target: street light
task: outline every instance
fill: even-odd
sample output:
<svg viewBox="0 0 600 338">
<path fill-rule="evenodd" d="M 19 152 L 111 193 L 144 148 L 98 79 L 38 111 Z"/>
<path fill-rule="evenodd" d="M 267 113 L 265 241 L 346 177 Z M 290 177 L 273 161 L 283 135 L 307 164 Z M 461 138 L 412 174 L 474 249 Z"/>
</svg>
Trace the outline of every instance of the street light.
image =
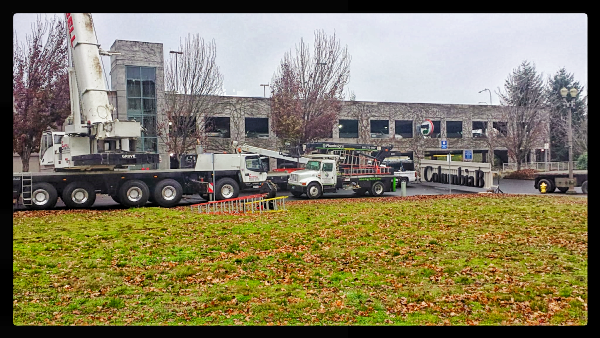
<svg viewBox="0 0 600 338">
<path fill-rule="evenodd" d="M 263 86 L 263 97 L 266 97 L 266 87 L 270 85 L 268 84 L 262 84 L 259 86 Z"/>
<path fill-rule="evenodd" d="M 563 87 L 560 91 L 561 96 L 563 97 L 563 101 L 564 105 L 568 108 L 567 129 L 568 135 L 568 168 L 569 172 L 568 189 L 566 192 L 568 194 L 575 194 L 574 185 L 573 175 L 572 142 L 572 132 L 571 125 L 572 113 L 572 109 L 575 103 L 575 99 L 578 93 L 577 88 L 571 88 L 569 91 L 567 88 Z M 566 98 L 569 92 L 571 97 L 570 103 Z"/>
<path fill-rule="evenodd" d="M 492 105 L 492 99 L 491 92 L 490 90 L 486 88 L 487 89 L 484 89 L 478 92 L 481 93 L 484 91 L 488 91 L 490 96 L 490 105 Z"/>
<path fill-rule="evenodd" d="M 178 78 L 177 63 L 177 57 L 178 53 L 179 55 L 183 54 L 183 52 L 177 51 L 170 51 L 170 53 L 175 54 L 176 66 L 176 92 L 175 90 L 176 94 L 178 90 Z"/>
</svg>

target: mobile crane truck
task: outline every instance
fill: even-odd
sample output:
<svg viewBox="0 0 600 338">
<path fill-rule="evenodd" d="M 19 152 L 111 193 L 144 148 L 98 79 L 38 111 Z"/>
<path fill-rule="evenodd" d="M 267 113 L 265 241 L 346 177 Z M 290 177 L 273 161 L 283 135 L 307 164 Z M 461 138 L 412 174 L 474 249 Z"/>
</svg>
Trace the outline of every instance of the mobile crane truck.
<svg viewBox="0 0 600 338">
<path fill-rule="evenodd" d="M 140 122 L 112 120 L 113 107 L 109 102 L 106 88 L 102 76 L 100 56 L 112 54 L 100 49 L 96 39 L 92 18 L 90 13 L 66 13 L 69 60 L 69 80 L 72 116 L 68 119 L 74 123 L 65 126 L 65 132 L 46 131 L 41 138 L 40 165 L 53 171 L 35 173 L 23 172 L 13 173 L 13 203 L 17 203 L 21 197 L 24 207 L 31 209 L 52 209 L 60 198 L 68 208 L 88 208 L 94 204 L 97 193 L 110 195 L 114 201 L 128 207 L 140 207 L 151 201 L 162 207 L 171 207 L 177 205 L 183 196 L 197 194 L 206 198 L 212 196 L 218 200 L 237 197 L 241 188 L 257 188 L 273 197 L 276 192 L 275 187 L 266 180 L 266 171 L 257 154 L 198 154 L 186 169 L 128 170 L 128 166 L 159 163 L 159 154 L 135 151 L 135 143 L 141 136 Z"/>
</svg>

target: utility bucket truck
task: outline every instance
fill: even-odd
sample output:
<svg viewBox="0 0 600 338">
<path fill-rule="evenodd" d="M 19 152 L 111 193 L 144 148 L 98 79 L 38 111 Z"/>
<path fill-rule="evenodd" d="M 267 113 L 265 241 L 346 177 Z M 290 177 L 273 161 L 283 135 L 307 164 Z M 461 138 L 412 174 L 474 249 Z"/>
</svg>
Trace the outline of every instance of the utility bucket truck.
<svg viewBox="0 0 600 338">
<path fill-rule="evenodd" d="M 329 142 L 325 143 L 309 143 L 303 146 L 305 154 L 300 157 L 287 159 L 304 164 L 304 169 L 280 173 L 285 176 L 287 188 L 296 197 L 306 194 L 311 199 L 320 198 L 324 193 L 335 192 L 340 189 L 352 190 L 358 195 L 364 195 L 368 193 L 372 196 L 380 196 L 385 192 L 395 191 L 398 180 L 389 167 L 381 167 L 381 161 L 390 154 L 392 146 L 382 147 L 370 145 L 336 143 Z M 241 147 L 262 155 L 278 158 L 287 155 L 274 154 L 278 152 L 265 149 Z M 274 172 L 268 175 L 275 176 Z"/>
<path fill-rule="evenodd" d="M 113 108 L 109 102 L 102 76 L 100 54 L 111 54 L 100 49 L 96 39 L 91 15 L 87 13 L 66 13 L 68 45 L 70 58 L 69 77 L 72 116 L 68 120 L 73 123 L 65 127 L 65 132 L 47 132 L 42 135 L 40 151 L 40 166 L 52 171 L 33 173 L 25 172 L 13 173 L 13 204 L 21 199 L 24 206 L 31 209 L 52 209 L 60 198 L 68 208 L 88 208 L 94 204 L 97 193 L 110 195 L 114 201 L 128 207 L 141 207 L 149 201 L 163 207 L 176 206 L 184 195 L 197 195 L 218 200 L 236 198 L 242 188 L 257 188 L 273 197 L 277 189 L 267 179 L 266 171 L 258 154 L 199 154 L 185 169 L 127 170 L 129 166 L 159 163 L 159 154 L 135 151 L 135 142 L 139 140 L 141 133 L 140 123 L 136 121 L 121 121 L 112 119 Z"/>
</svg>

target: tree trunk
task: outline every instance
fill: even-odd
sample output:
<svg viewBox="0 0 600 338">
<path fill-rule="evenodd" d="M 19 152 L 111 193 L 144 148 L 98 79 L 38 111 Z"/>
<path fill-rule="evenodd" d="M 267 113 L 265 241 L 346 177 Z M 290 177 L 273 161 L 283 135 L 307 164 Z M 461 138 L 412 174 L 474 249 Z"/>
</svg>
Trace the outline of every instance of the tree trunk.
<svg viewBox="0 0 600 338">
<path fill-rule="evenodd" d="M 29 165 L 30 157 L 31 153 L 28 151 L 24 151 L 19 155 L 21 156 L 22 164 L 22 172 L 29 172 Z"/>
</svg>

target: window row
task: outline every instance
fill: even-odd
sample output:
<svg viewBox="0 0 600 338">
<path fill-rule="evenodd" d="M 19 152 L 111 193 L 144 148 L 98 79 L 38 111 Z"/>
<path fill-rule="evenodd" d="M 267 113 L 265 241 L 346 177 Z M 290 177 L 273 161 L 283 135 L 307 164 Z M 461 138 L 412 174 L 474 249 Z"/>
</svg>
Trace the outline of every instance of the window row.
<svg viewBox="0 0 600 338">
<path fill-rule="evenodd" d="M 208 137 L 230 138 L 231 136 L 230 117 L 212 117 L 205 120 L 204 131 Z M 268 118 L 245 118 L 245 138 L 269 138 L 269 129 Z M 195 117 L 177 117 L 174 122 L 176 127 L 172 127 L 171 132 L 181 136 L 185 133 L 195 133 L 197 124 Z"/>
<path fill-rule="evenodd" d="M 208 137 L 230 138 L 230 117 L 214 117 L 209 119 L 205 123 L 205 131 Z M 248 138 L 269 138 L 269 123 L 268 118 L 245 118 L 245 136 Z M 413 121 L 407 120 L 395 120 L 395 138 L 413 138 L 415 133 L 420 133 L 420 125 L 414 126 Z M 358 125 L 358 120 L 353 120 L 341 119 L 338 126 L 339 130 L 339 138 L 359 138 Z M 389 129 L 389 121 L 385 120 L 370 120 L 370 138 L 392 138 Z M 446 121 L 446 130 L 447 138 L 463 138 L 462 121 Z M 487 126 L 488 122 L 482 121 L 472 121 L 472 137 L 477 138 L 487 137 Z M 500 135 L 506 136 L 506 122 L 493 122 L 493 129 Z M 441 138 L 440 127 L 440 121 L 433 121 L 434 127 L 434 133 L 429 137 L 436 138 Z M 183 132 L 188 128 L 183 128 L 187 121 L 179 121 L 180 127 L 174 129 L 179 130 L 178 134 Z M 195 117 L 192 123 L 188 124 L 195 126 Z"/>
<path fill-rule="evenodd" d="M 398 139 L 403 138 L 413 138 L 415 133 L 420 133 L 420 125 L 415 125 L 412 120 L 395 120 L 395 133 L 393 137 Z M 388 120 L 370 120 L 370 138 L 392 138 L 390 131 Z M 358 120 L 349 120 L 341 119 L 338 126 L 340 138 L 359 138 L 358 125 Z M 463 121 L 446 121 L 446 138 L 463 138 Z M 487 137 L 487 122 L 483 121 L 472 121 L 472 137 Z M 441 138 L 441 121 L 437 120 L 433 122 L 433 134 L 429 137 L 436 138 Z M 493 122 L 493 128 L 501 135 L 506 136 L 506 122 Z"/>
</svg>

